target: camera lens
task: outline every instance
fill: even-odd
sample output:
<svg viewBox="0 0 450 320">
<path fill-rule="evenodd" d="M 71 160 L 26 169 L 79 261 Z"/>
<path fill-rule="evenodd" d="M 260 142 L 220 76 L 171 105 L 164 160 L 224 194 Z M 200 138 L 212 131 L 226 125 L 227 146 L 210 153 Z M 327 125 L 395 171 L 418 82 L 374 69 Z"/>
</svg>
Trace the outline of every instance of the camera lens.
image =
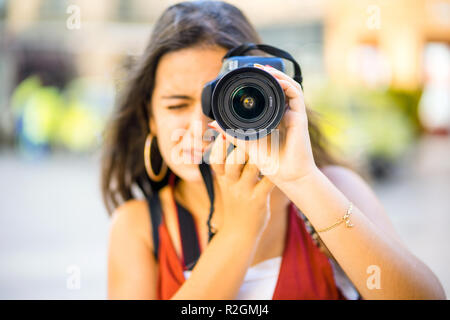
<svg viewBox="0 0 450 320">
<path fill-rule="evenodd" d="M 240 67 L 227 73 L 218 80 L 211 95 L 211 110 L 214 118 L 223 129 L 231 129 L 231 134 L 236 138 L 248 140 L 258 139 L 268 134 L 278 126 L 284 113 L 285 107 L 285 99 L 283 90 L 276 79 L 266 71 L 253 67 Z"/>
<path fill-rule="evenodd" d="M 240 87 L 235 90 L 231 96 L 232 102 L 231 104 L 233 112 L 244 121 L 249 120 L 253 121 L 257 119 L 263 113 L 265 105 L 265 101 L 263 93 L 258 89 L 254 87 L 246 86 L 248 87 Z"/>
</svg>

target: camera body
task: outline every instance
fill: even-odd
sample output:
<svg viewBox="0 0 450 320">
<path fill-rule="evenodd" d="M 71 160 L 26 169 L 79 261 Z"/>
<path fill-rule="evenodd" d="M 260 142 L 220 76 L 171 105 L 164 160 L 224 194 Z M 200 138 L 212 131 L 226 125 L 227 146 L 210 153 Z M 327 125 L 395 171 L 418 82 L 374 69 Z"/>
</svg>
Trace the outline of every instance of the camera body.
<svg viewBox="0 0 450 320">
<path fill-rule="evenodd" d="M 202 109 L 204 114 L 210 118 L 215 120 L 222 129 L 236 138 L 246 140 L 260 139 L 268 134 L 279 125 L 286 109 L 285 95 L 278 81 L 268 72 L 254 66 L 254 64 L 269 65 L 285 73 L 285 64 L 282 58 L 276 57 L 250 56 L 233 56 L 225 59 L 217 78 L 207 83 L 204 87 L 202 93 Z"/>
</svg>

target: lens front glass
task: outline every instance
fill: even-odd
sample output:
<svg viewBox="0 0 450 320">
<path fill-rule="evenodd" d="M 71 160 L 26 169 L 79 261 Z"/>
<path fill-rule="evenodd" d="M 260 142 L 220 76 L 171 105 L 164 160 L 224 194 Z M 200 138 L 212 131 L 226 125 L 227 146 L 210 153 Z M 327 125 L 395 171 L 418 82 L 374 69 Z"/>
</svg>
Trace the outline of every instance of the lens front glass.
<svg viewBox="0 0 450 320">
<path fill-rule="evenodd" d="M 248 140 L 258 139 L 267 134 L 279 124 L 284 113 L 285 99 L 283 91 L 277 80 L 267 72 L 254 67 L 240 67 L 225 74 L 217 82 L 211 96 L 211 109 L 215 119 L 219 123 L 222 128 L 232 129 L 233 133 L 236 138 Z"/>
<path fill-rule="evenodd" d="M 231 96 L 231 100 L 232 111 L 243 120 L 251 121 L 256 119 L 260 117 L 264 110 L 265 106 L 265 101 L 264 96 L 260 90 L 254 87 L 250 86 L 241 86 L 235 90 Z"/>
</svg>

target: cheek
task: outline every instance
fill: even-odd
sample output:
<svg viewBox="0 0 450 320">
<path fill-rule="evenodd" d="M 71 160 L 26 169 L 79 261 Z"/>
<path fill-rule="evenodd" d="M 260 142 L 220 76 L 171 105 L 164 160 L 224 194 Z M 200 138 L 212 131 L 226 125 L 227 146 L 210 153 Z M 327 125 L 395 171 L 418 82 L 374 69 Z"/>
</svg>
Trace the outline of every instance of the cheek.
<svg viewBox="0 0 450 320">
<path fill-rule="evenodd" d="M 172 131 L 179 128 L 186 128 L 189 126 L 190 116 L 190 112 L 184 112 L 169 110 L 161 108 L 162 109 L 154 111 L 154 117 L 158 130 L 162 130 L 166 131 L 170 129 Z"/>
<path fill-rule="evenodd" d="M 173 137 L 173 140 L 176 144 L 176 141 L 181 140 L 181 137 L 189 128 L 192 116 L 191 108 L 187 109 L 186 108 L 177 111 L 161 108 L 154 113 L 154 117 L 156 124 L 158 132 L 158 137 L 162 134 L 165 138 L 169 137 Z M 167 141 L 168 139 L 164 139 Z"/>
<path fill-rule="evenodd" d="M 174 153 L 178 153 L 181 145 L 181 141 L 187 130 L 185 126 L 185 121 L 180 117 L 169 116 L 158 117 L 158 115 L 155 115 L 155 120 L 157 128 L 158 146 L 163 157 L 170 163 Z"/>
<path fill-rule="evenodd" d="M 170 149 L 180 142 L 183 135 L 184 130 L 179 127 L 172 122 L 168 123 L 164 123 L 158 126 L 157 134 L 160 148 L 163 153 L 163 149 L 165 154 L 167 154 L 166 150 Z"/>
<path fill-rule="evenodd" d="M 159 118 L 155 114 L 155 121 L 157 125 L 158 146 L 164 160 L 175 174 L 184 180 L 189 181 L 203 181 L 202 180 L 197 164 L 190 164 L 185 162 L 183 158 L 182 147 L 183 146 L 182 141 L 188 133 L 189 123 L 189 116 L 164 116 Z"/>
</svg>

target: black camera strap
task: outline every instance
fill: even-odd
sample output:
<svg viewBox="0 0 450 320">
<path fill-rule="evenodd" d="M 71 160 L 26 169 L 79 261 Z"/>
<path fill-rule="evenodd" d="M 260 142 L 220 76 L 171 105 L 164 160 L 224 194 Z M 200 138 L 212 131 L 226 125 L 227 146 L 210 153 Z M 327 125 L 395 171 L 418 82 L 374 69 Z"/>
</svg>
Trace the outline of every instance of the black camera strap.
<svg viewBox="0 0 450 320">
<path fill-rule="evenodd" d="M 300 84 L 303 89 L 301 68 L 297 62 L 292 56 L 292 55 L 285 51 L 269 45 L 249 43 L 245 43 L 241 45 L 229 50 L 225 55 L 222 60 L 235 56 L 242 56 L 247 52 L 251 50 L 260 50 L 267 53 L 278 57 L 283 58 L 292 62 L 294 66 L 294 71 L 295 73 L 293 79 Z"/>
<path fill-rule="evenodd" d="M 208 241 L 212 241 L 211 240 L 215 234 L 212 230 L 211 227 L 211 220 L 214 210 L 214 191 L 213 180 L 210 165 L 207 163 L 202 161 L 199 165 L 199 168 L 205 184 L 210 202 L 210 209 L 208 218 L 207 222 L 208 230 Z"/>
</svg>

